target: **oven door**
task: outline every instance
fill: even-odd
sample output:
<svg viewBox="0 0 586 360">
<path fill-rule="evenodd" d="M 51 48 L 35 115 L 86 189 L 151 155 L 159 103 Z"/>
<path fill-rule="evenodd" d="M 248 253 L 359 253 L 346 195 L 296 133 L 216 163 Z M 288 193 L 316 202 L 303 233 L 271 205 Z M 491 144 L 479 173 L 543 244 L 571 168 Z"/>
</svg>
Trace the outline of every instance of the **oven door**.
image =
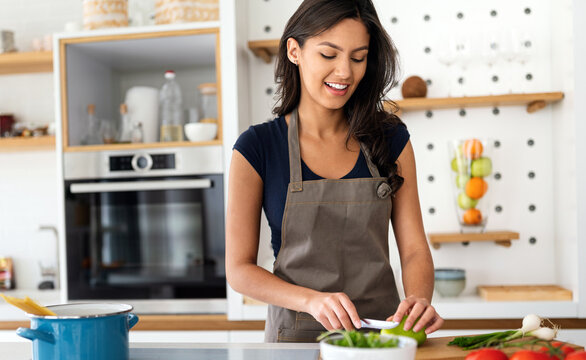
<svg viewBox="0 0 586 360">
<path fill-rule="evenodd" d="M 226 298 L 226 284 L 224 262 L 224 222 L 223 179 L 222 175 L 149 178 L 135 178 L 119 180 L 65 181 L 66 207 L 66 238 L 68 298 L 73 300 L 84 299 L 166 299 L 189 298 Z"/>
</svg>

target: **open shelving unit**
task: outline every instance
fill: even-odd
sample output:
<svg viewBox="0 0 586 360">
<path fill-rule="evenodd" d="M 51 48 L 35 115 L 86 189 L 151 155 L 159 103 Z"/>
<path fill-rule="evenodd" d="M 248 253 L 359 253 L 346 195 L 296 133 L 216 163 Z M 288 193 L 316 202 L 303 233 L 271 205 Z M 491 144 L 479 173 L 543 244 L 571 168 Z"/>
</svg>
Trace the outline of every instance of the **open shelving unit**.
<svg viewBox="0 0 586 360">
<path fill-rule="evenodd" d="M 441 244 L 450 243 L 472 242 L 485 241 L 493 241 L 498 245 L 506 247 L 510 247 L 512 245 L 511 241 L 519 239 L 519 233 L 510 231 L 490 231 L 492 232 L 474 233 L 432 233 L 428 234 L 428 239 L 431 245 L 436 249 L 440 248 Z"/>
<path fill-rule="evenodd" d="M 5 152 L 35 151 L 39 151 L 54 150 L 56 142 L 55 141 L 55 136 L 49 135 L 50 136 L 28 137 L 0 138 L 0 153 Z"/>
<path fill-rule="evenodd" d="M 42 52 L 16 52 L 0 54 L 0 75 L 31 73 L 52 72 L 53 70 L 53 55 L 52 51 L 44 51 Z"/>
</svg>

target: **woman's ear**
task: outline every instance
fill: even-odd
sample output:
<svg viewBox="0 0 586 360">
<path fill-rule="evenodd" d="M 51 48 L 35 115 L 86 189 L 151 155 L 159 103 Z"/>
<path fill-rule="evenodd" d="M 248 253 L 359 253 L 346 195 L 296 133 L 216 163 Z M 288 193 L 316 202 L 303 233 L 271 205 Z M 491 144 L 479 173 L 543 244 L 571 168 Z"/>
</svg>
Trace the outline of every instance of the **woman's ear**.
<svg viewBox="0 0 586 360">
<path fill-rule="evenodd" d="M 298 43 L 295 39 L 291 37 L 287 39 L 287 55 L 289 59 L 293 64 L 298 65 L 299 63 L 300 48 Z"/>
</svg>

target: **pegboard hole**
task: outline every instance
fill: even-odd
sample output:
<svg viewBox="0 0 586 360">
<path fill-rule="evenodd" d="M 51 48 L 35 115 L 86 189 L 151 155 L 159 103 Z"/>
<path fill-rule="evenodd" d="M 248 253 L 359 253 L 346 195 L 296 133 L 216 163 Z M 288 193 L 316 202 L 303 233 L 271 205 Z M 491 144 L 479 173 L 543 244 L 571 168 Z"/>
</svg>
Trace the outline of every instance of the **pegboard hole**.
<svg viewBox="0 0 586 360">
<path fill-rule="evenodd" d="M 535 237 L 530 237 L 529 239 L 529 243 L 532 245 L 536 244 L 537 240 Z"/>
<path fill-rule="evenodd" d="M 525 8 L 524 11 L 525 14 L 530 15 L 531 13 L 531 9 L 529 8 Z"/>
<path fill-rule="evenodd" d="M 459 111 L 459 115 L 462 117 L 465 117 L 466 116 L 466 112 L 465 109 L 460 109 Z"/>
<path fill-rule="evenodd" d="M 530 204 L 528 208 L 530 212 L 535 212 L 536 210 L 536 206 L 534 204 Z"/>
<path fill-rule="evenodd" d="M 535 145 L 535 141 L 532 139 L 528 139 L 527 141 L 527 145 L 531 147 Z"/>
<path fill-rule="evenodd" d="M 429 214 L 434 215 L 436 211 L 434 207 L 430 207 L 428 210 Z"/>
<path fill-rule="evenodd" d="M 496 10 L 491 10 L 490 15 L 492 17 L 496 17 L 498 14 Z"/>
<path fill-rule="evenodd" d="M 430 47 L 426 47 L 425 46 L 424 51 L 426 54 L 430 54 L 431 53 L 431 49 Z"/>
<path fill-rule="evenodd" d="M 462 242 L 462 245 L 465 246 L 469 246 L 470 244 L 470 242 L 468 241 L 464 242 Z"/>
<path fill-rule="evenodd" d="M 431 79 L 427 79 L 426 82 L 427 85 L 430 86 L 432 85 L 432 80 Z"/>
<path fill-rule="evenodd" d="M 493 75 L 491 79 L 492 81 L 496 83 L 497 82 L 499 81 L 499 77 L 497 75 Z"/>
<path fill-rule="evenodd" d="M 498 107 L 494 107 L 492 110 L 493 115 L 495 115 L 495 116 L 500 114 L 500 111 Z"/>
<path fill-rule="evenodd" d="M 496 206 L 495 207 L 495 212 L 499 213 L 502 212 L 503 209 L 502 206 L 498 205 Z"/>
<path fill-rule="evenodd" d="M 527 79 L 525 80 L 531 81 L 533 79 L 533 75 L 531 73 L 527 73 L 525 77 Z"/>
<path fill-rule="evenodd" d="M 273 93 L 273 89 L 270 87 L 268 87 L 265 91 L 267 95 L 272 95 Z"/>
<path fill-rule="evenodd" d="M 426 111 L 425 116 L 428 118 L 432 118 L 433 116 L 433 112 L 431 111 Z"/>
<path fill-rule="evenodd" d="M 433 175 L 429 175 L 428 177 L 428 181 L 431 183 L 432 181 L 433 183 L 435 179 Z"/>
<path fill-rule="evenodd" d="M 464 14 L 462 12 L 458 12 L 456 16 L 457 16 L 458 19 L 462 19 L 464 18 Z"/>
<path fill-rule="evenodd" d="M 535 172 L 531 171 L 528 173 L 528 178 L 530 179 L 534 179 L 536 175 L 535 176 Z"/>
<path fill-rule="evenodd" d="M 272 29 L 271 26 L 268 25 L 264 27 L 264 31 L 267 33 L 270 33 Z"/>
<path fill-rule="evenodd" d="M 396 24 L 398 22 L 398 18 L 396 17 L 392 17 L 391 19 L 391 23 Z"/>
<path fill-rule="evenodd" d="M 424 21 L 426 21 L 426 22 L 430 21 L 431 18 L 430 15 L 426 14 L 425 16 L 424 14 Z"/>
<path fill-rule="evenodd" d="M 433 143 L 428 143 L 427 145 L 427 149 L 431 151 L 435 148 L 434 147 Z"/>
<path fill-rule="evenodd" d="M 502 175 L 498 172 L 494 174 L 495 181 L 496 180 L 500 180 L 502 177 Z"/>
<path fill-rule="evenodd" d="M 498 140 L 495 140 L 494 143 L 494 147 L 496 148 L 500 148 L 501 144 L 502 143 Z"/>
</svg>

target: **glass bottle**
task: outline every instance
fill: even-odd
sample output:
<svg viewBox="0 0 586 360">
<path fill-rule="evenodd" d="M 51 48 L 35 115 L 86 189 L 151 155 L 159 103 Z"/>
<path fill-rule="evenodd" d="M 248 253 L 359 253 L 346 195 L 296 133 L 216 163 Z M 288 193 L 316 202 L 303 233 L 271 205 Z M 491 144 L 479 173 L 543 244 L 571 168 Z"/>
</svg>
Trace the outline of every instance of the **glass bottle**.
<svg viewBox="0 0 586 360">
<path fill-rule="evenodd" d="M 165 77 L 166 81 L 160 92 L 159 101 L 161 112 L 160 135 L 160 142 L 175 141 L 183 141 L 183 124 L 182 95 L 181 90 L 175 79 L 175 72 L 170 70 L 165 72 Z"/>
<path fill-rule="evenodd" d="M 95 113 L 95 104 L 89 104 L 87 107 L 87 115 L 88 125 L 87 132 L 81 142 L 82 145 L 91 145 L 102 144 L 102 140 L 100 137 L 100 124 L 98 119 Z"/>
<path fill-rule="evenodd" d="M 216 83 L 203 83 L 198 86 L 198 88 L 201 94 L 201 120 L 198 122 L 207 123 L 217 123 L 218 116 L 217 101 L 217 87 Z"/>
<path fill-rule="evenodd" d="M 127 143 L 131 142 L 133 127 L 128 111 L 127 105 L 123 103 L 120 105 L 121 127 L 119 136 L 118 141 L 120 143 Z"/>
<path fill-rule="evenodd" d="M 142 122 L 140 122 L 134 124 L 131 135 L 131 143 L 142 143 L 143 141 L 144 135 L 143 131 Z"/>
</svg>

